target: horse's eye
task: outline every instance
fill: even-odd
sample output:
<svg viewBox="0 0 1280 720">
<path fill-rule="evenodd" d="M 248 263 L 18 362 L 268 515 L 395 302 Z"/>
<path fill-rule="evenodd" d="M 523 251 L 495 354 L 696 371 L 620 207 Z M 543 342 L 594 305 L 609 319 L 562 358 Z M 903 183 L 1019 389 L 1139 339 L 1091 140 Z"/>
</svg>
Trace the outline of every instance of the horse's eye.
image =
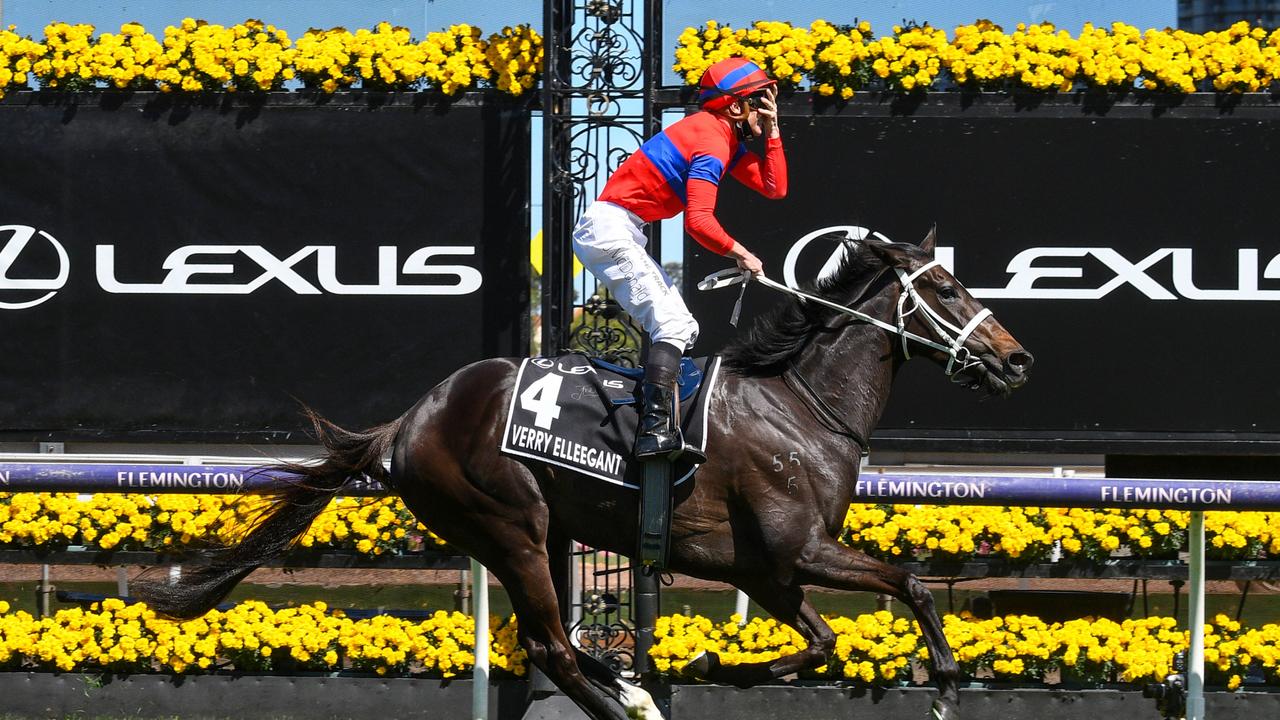
<svg viewBox="0 0 1280 720">
<path fill-rule="evenodd" d="M 954 287 L 947 285 L 948 286 L 943 286 L 938 289 L 937 294 L 939 298 L 945 301 L 952 301 L 958 299 L 958 294 Z"/>
</svg>

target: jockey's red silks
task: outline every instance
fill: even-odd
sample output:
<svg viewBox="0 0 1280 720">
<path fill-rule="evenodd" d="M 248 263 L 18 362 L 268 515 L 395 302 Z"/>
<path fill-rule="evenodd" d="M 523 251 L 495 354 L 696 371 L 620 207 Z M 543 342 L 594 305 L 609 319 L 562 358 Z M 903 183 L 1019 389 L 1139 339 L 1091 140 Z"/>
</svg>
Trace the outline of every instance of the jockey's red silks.
<svg viewBox="0 0 1280 720">
<path fill-rule="evenodd" d="M 599 199 L 619 205 L 648 222 L 669 218 L 685 210 L 685 228 L 697 242 L 722 256 L 733 247 L 734 240 L 724 230 L 714 215 L 719 183 L 726 172 L 748 187 L 771 199 L 784 198 L 787 188 L 787 168 L 780 138 L 767 138 L 764 159 L 748 150 L 738 140 L 732 124 L 714 112 L 702 111 L 681 120 L 644 143 L 639 150 L 628 158 L 609 179 Z"/>
</svg>

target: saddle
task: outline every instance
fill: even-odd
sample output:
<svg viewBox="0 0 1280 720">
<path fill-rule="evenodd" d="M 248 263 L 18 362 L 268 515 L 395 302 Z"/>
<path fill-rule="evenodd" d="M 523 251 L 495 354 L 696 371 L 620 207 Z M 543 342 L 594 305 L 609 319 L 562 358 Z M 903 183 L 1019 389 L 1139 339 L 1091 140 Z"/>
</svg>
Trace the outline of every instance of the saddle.
<svg viewBox="0 0 1280 720">
<path fill-rule="evenodd" d="M 677 383 L 682 407 L 699 391 L 704 376 L 702 370 L 708 358 L 695 359 L 682 357 L 679 376 Z M 600 370 L 622 376 L 632 382 L 632 393 L 626 397 L 611 397 L 610 401 L 621 406 L 640 403 L 639 387 L 644 377 L 645 371 L 643 367 L 631 368 L 621 366 L 596 358 L 589 358 L 590 363 Z"/>
<path fill-rule="evenodd" d="M 630 456 L 639 419 L 639 390 L 643 377 L 643 369 L 626 368 L 576 353 L 562 356 L 528 358 L 521 362 L 500 446 L 501 454 L 540 461 L 628 488 L 640 488 L 644 465 Z M 719 357 L 682 360 L 679 383 L 681 427 L 687 442 L 706 452 L 706 405 L 714 389 L 719 369 Z M 673 467 L 676 484 L 692 477 L 698 465 L 678 458 Z"/>
</svg>

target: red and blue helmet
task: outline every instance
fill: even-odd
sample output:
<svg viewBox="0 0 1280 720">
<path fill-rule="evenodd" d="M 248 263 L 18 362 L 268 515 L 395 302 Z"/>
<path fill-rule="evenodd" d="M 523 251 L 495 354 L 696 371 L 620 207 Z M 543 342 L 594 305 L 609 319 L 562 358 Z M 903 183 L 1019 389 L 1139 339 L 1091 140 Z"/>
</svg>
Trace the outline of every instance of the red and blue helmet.
<svg viewBox="0 0 1280 720">
<path fill-rule="evenodd" d="M 736 100 L 745 98 L 776 83 L 756 64 L 743 58 L 735 57 L 717 62 L 705 70 L 700 79 L 699 105 L 704 109 L 714 110 L 726 108 Z"/>
</svg>

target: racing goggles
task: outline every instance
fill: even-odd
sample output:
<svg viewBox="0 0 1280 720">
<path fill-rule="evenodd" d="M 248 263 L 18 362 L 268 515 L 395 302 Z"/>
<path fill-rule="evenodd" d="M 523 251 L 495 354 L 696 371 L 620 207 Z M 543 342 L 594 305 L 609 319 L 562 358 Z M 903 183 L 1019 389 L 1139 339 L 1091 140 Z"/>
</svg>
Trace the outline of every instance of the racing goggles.
<svg viewBox="0 0 1280 720">
<path fill-rule="evenodd" d="M 763 107 L 763 100 L 768 94 L 764 91 L 759 91 L 745 97 L 743 101 L 746 107 L 751 108 L 759 108 Z"/>
</svg>

